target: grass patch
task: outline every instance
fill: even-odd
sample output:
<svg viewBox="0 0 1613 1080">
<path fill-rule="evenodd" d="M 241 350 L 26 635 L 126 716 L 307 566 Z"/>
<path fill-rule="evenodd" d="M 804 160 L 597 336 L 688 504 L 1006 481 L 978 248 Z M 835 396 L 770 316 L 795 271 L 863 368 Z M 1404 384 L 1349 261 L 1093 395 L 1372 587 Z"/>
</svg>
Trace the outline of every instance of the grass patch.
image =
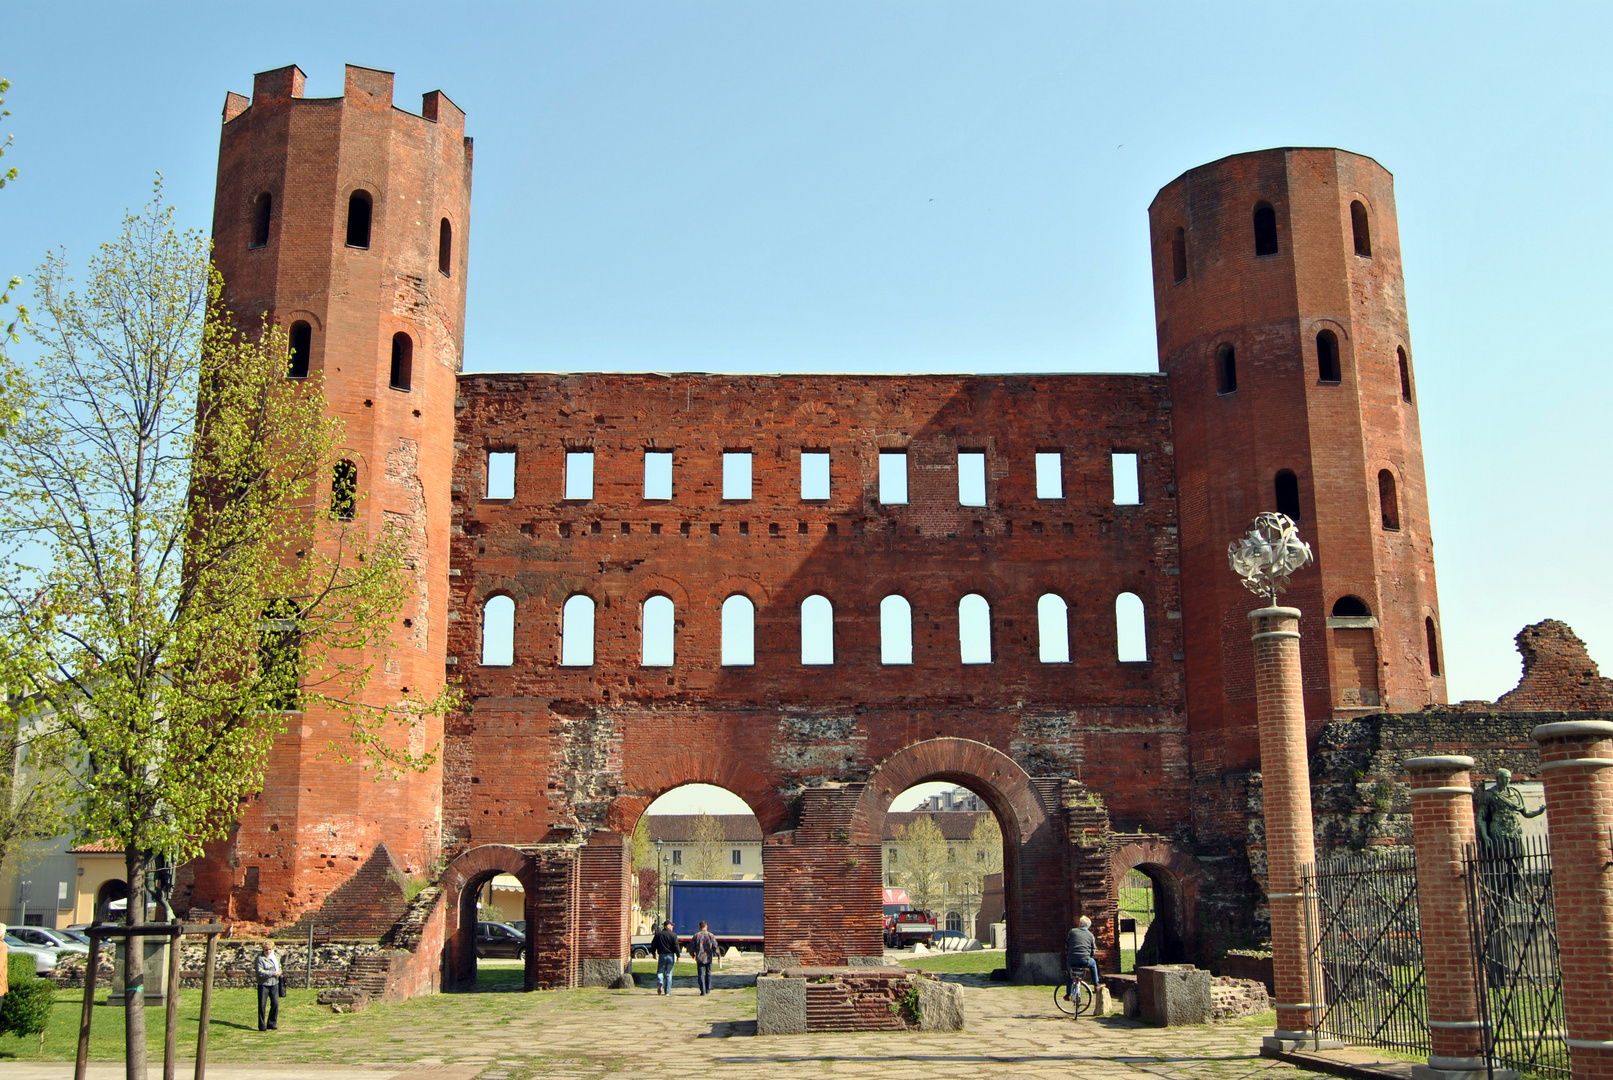
<svg viewBox="0 0 1613 1080">
<path fill-rule="evenodd" d="M 942 973 L 987 973 L 1006 965 L 1005 953 L 993 951 L 975 951 L 971 952 L 934 954 L 900 961 L 902 966 L 917 970 Z"/>
<path fill-rule="evenodd" d="M 651 958 L 632 960 L 632 970 L 633 974 L 646 974 L 653 977 L 657 970 L 657 961 Z M 695 977 L 697 973 L 696 964 L 692 961 L 680 961 L 674 965 L 674 977 Z M 714 975 L 722 972 L 713 964 L 713 971 Z"/>
</svg>

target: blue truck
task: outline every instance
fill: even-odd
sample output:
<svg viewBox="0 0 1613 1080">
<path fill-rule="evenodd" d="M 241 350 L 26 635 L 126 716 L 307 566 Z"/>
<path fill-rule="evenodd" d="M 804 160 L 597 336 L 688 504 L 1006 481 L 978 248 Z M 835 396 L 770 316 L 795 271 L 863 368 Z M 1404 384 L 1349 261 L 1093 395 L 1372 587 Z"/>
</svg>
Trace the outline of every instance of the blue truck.
<svg viewBox="0 0 1613 1080">
<path fill-rule="evenodd" d="M 681 942 L 687 943 L 697 931 L 699 921 L 704 920 L 724 948 L 734 946 L 743 949 L 761 949 L 763 942 L 763 882 L 759 880 L 742 881 L 675 879 L 670 884 L 669 917 Z"/>
</svg>

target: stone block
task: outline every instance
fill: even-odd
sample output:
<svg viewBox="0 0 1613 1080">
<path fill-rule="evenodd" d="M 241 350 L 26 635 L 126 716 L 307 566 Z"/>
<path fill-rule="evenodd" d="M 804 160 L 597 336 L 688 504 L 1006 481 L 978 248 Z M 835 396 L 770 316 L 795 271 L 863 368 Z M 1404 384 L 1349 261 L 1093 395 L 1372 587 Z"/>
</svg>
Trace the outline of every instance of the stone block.
<svg viewBox="0 0 1613 1080">
<path fill-rule="evenodd" d="M 580 958 L 578 975 L 580 987 L 612 987 L 623 973 L 624 965 L 621 959 Z"/>
<path fill-rule="evenodd" d="M 1066 982 L 1066 972 L 1063 954 L 1059 952 L 1027 952 L 1021 955 L 1021 962 L 1018 968 L 1014 970 L 1012 978 L 1015 983 L 1023 985 L 1054 985 Z"/>
<path fill-rule="evenodd" d="M 792 978 L 779 975 L 762 975 L 757 978 L 757 1035 L 805 1034 L 807 1030 L 807 984 L 804 978 Z"/>
<path fill-rule="evenodd" d="M 1208 1023 L 1212 1015 L 1211 972 L 1188 965 L 1161 965 L 1138 968 L 1137 973 L 1138 1007 L 1143 1019 L 1160 1026 L 1175 1026 Z"/>
<path fill-rule="evenodd" d="M 919 978 L 916 983 L 919 999 L 920 1031 L 961 1031 L 964 1027 L 964 1000 L 961 986 L 931 978 Z"/>
</svg>

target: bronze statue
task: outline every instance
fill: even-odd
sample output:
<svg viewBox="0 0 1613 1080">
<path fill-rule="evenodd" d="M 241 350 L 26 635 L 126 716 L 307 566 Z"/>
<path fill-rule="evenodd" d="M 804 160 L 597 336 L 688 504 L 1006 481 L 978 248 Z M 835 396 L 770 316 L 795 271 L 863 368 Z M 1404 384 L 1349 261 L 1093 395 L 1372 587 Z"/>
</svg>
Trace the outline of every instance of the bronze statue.
<svg viewBox="0 0 1613 1080">
<path fill-rule="evenodd" d="M 1522 841 L 1521 819 L 1537 817 L 1545 813 L 1545 806 L 1530 812 L 1525 809 L 1522 793 L 1511 785 L 1511 772 L 1502 767 L 1496 770 L 1493 785 L 1478 795 L 1476 806 L 1476 831 L 1481 844 L 1490 844 Z"/>
</svg>

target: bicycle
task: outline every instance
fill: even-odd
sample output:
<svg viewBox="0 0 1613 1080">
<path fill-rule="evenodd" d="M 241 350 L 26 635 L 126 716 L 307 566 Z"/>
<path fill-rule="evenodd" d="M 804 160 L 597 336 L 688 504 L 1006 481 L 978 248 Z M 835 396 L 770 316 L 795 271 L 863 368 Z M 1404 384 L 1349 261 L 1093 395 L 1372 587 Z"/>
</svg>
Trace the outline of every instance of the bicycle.
<svg viewBox="0 0 1613 1080">
<path fill-rule="evenodd" d="M 1074 980 L 1073 997 L 1065 997 L 1072 987 L 1068 984 L 1054 986 L 1054 1002 L 1058 1011 L 1066 1015 L 1079 1016 L 1093 1010 L 1096 997 L 1095 989 L 1087 983 L 1084 972 Z"/>
</svg>

